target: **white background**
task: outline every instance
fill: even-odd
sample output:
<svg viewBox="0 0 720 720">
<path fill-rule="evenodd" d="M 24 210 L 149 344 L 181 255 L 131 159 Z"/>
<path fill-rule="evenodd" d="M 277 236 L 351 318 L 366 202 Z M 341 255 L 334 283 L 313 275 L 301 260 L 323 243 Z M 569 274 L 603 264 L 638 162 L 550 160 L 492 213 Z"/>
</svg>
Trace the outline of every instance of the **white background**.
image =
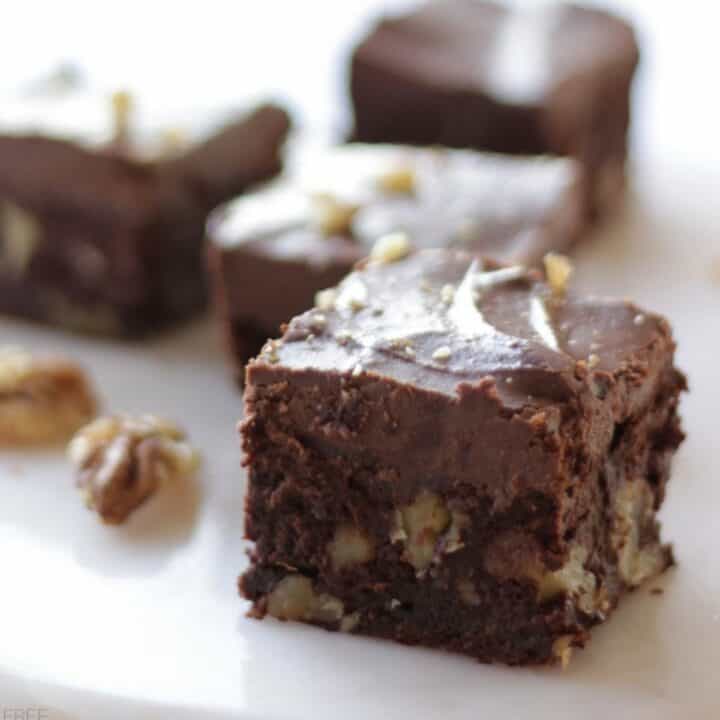
<svg viewBox="0 0 720 720">
<path fill-rule="evenodd" d="M 183 420 L 208 460 L 197 482 L 155 500 L 121 529 L 103 528 L 82 506 L 60 453 L 0 455 L 0 708 L 49 707 L 52 720 L 115 718 L 492 718 L 649 717 L 720 718 L 720 567 L 717 514 L 720 503 L 716 437 L 720 340 L 720 108 L 717 10 L 711 0 L 617 2 L 640 26 L 644 57 L 637 89 L 632 192 L 625 212 L 578 252 L 576 283 L 594 292 L 630 296 L 670 317 L 679 339 L 678 363 L 689 372 L 692 391 L 682 405 L 690 438 L 679 455 L 664 514 L 666 536 L 675 541 L 680 566 L 658 582 L 665 594 L 634 593 L 566 673 L 488 668 L 460 658 L 301 628 L 246 620 L 233 581 L 243 562 L 240 525 L 243 485 L 234 427 L 242 402 L 226 376 L 215 329 L 208 322 L 142 347 L 70 338 L 7 320 L 0 321 L 1 340 L 49 350 L 66 349 L 88 364 L 110 409 L 165 413 Z M 348 118 L 340 99 L 346 46 L 383 2 L 281 2 L 5 2 L 0 49 L 0 88 L 16 88 L 63 59 L 81 63 L 97 86 L 136 88 L 155 101 L 188 108 L 239 102 L 264 94 L 288 98 L 307 126 L 341 128 Z"/>
</svg>

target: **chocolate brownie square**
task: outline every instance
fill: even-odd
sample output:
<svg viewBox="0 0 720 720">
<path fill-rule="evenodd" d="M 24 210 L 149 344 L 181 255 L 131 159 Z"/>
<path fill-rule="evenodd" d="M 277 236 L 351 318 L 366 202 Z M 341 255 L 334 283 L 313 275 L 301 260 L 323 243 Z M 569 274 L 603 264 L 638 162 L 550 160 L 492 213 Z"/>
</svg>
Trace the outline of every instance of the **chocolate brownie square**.
<svg viewBox="0 0 720 720">
<path fill-rule="evenodd" d="M 115 98 L 115 124 L 111 131 L 79 131 L 71 121 L 87 117 L 76 111 L 67 119 L 68 99 L 39 104 L 40 109 L 57 106 L 58 116 L 51 129 L 45 128 L 46 116 L 20 105 L 26 116 L 23 122 L 8 109 L 0 117 L 0 311 L 78 331 L 123 336 L 142 336 L 186 319 L 207 305 L 207 280 L 204 265 L 205 222 L 211 209 L 253 184 L 271 177 L 280 170 L 279 152 L 288 129 L 288 117 L 282 109 L 268 105 L 233 119 L 199 143 L 184 142 L 171 133 L 161 138 L 133 132 L 129 97 L 119 93 Z"/>
<path fill-rule="evenodd" d="M 519 8 L 478 0 L 434 0 L 407 14 L 381 20 L 353 53 L 351 73 L 351 92 L 355 114 L 354 138 L 359 141 L 449 145 L 510 153 L 547 153 L 577 157 L 585 167 L 587 210 L 595 217 L 618 202 L 624 186 L 631 85 L 640 54 L 633 30 L 624 20 L 597 9 L 561 3 Z"/>
<path fill-rule="evenodd" d="M 367 262 L 338 286 L 332 303 L 294 318 L 280 340 L 270 341 L 248 368 L 242 436 L 249 475 L 245 531 L 254 544 L 251 566 L 240 581 L 255 617 L 269 616 L 468 654 L 482 661 L 515 664 L 567 663 L 572 648 L 586 644 L 591 627 L 606 620 L 625 594 L 672 563 L 671 549 L 660 541 L 656 514 L 663 500 L 672 456 L 683 437 L 676 409 L 686 379 L 673 365 L 674 344 L 668 322 L 625 301 L 583 299 L 564 291 L 562 268 L 551 267 L 552 288 L 519 266 L 497 267 L 461 251 L 427 250 L 393 263 L 394 254 Z"/>
<path fill-rule="evenodd" d="M 582 226 L 581 172 L 574 161 L 544 157 L 510 157 L 472 152 L 356 144 L 323 151 L 306 151 L 290 157 L 287 177 L 218 211 L 209 224 L 210 254 L 217 304 L 225 326 L 238 379 L 242 378 L 244 362 L 257 353 L 266 338 L 276 336 L 281 324 L 312 306 L 315 293 L 340 281 L 357 261 L 368 254 L 377 238 L 400 232 L 414 247 L 460 247 L 509 262 L 537 265 L 548 251 L 569 249 L 579 236 Z"/>
</svg>

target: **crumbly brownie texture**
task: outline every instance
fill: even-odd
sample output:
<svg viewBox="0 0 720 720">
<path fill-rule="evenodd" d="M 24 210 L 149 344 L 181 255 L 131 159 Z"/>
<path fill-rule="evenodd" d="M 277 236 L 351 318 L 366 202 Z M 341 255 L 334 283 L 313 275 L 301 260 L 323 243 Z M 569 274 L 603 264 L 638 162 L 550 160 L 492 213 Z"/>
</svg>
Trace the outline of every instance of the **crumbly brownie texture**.
<svg viewBox="0 0 720 720">
<path fill-rule="evenodd" d="M 0 447 L 26 446 L 52 444 L 66 441 L 77 430 L 93 418 L 96 411 L 96 399 L 89 380 L 81 368 L 71 361 L 60 357 L 36 357 L 22 349 L 6 347 L 0 349 Z"/>
<path fill-rule="evenodd" d="M 387 233 L 404 232 L 414 247 L 461 247 L 511 263 L 538 264 L 549 250 L 567 250 L 578 237 L 582 223 L 581 176 L 573 161 L 547 158 L 513 158 L 473 152 L 413 149 L 408 147 L 353 145 L 324 151 L 300 153 L 287 177 L 220 210 L 210 221 L 210 264 L 213 269 L 216 300 L 225 328 L 239 380 L 246 360 L 255 355 L 266 338 L 276 336 L 282 323 L 311 307 L 316 291 L 337 284 L 360 258 L 366 256 L 376 240 Z"/>
<path fill-rule="evenodd" d="M 279 152 L 288 128 L 288 117 L 280 108 L 265 106 L 234 122 L 205 142 L 178 153 L 149 160 L 126 145 L 123 134 L 124 122 L 119 120 L 119 137 L 107 145 L 86 145 L 0 126 L 0 311 L 85 332 L 138 337 L 176 323 L 205 307 L 208 286 L 204 270 L 204 227 L 209 210 L 253 183 L 269 178 L 280 169 Z"/>
<path fill-rule="evenodd" d="M 630 113 L 630 90 L 639 55 L 633 29 L 620 19 L 596 9 L 563 4 L 546 5 L 539 8 L 512 9 L 496 3 L 473 0 L 435 0 L 406 15 L 382 20 L 357 48 L 352 59 L 351 90 L 355 113 L 354 139 L 364 142 L 397 142 L 471 147 L 507 153 L 549 153 L 579 157 L 587 171 L 586 199 L 589 212 L 594 216 L 615 205 L 622 195 Z"/>
<path fill-rule="evenodd" d="M 241 591 L 253 603 L 251 614 L 307 622 L 325 627 L 466 653 L 482 661 L 521 664 L 567 663 L 572 648 L 585 645 L 590 628 L 608 617 L 623 594 L 672 564 L 671 549 L 660 542 L 656 513 L 664 497 L 671 457 L 683 438 L 676 409 L 686 379 L 673 366 L 674 345 L 667 322 L 626 302 L 584 300 L 564 294 L 562 265 L 553 267 L 553 289 L 522 268 L 486 266 L 461 251 L 420 251 L 394 264 L 379 256 L 345 280 L 323 306 L 293 319 L 281 340 L 271 341 L 248 367 L 243 441 L 249 475 L 245 533 L 255 544 L 250 568 L 241 579 Z"/>
<path fill-rule="evenodd" d="M 97 419 L 79 431 L 68 446 L 68 456 L 78 470 L 77 485 L 84 495 L 88 508 L 97 512 L 104 523 L 121 524 L 164 484 L 170 483 L 179 477 L 192 474 L 200 461 L 197 452 L 187 443 L 185 433 L 173 423 L 150 415 L 135 417 L 120 415 Z"/>
</svg>

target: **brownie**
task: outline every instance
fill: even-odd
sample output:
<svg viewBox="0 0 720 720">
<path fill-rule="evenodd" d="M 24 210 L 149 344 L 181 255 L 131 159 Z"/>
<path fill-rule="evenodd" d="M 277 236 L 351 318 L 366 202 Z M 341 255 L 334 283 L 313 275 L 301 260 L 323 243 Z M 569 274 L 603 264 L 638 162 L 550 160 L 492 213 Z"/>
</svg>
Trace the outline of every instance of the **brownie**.
<svg viewBox="0 0 720 720">
<path fill-rule="evenodd" d="M 549 250 L 567 250 L 576 240 L 582 228 L 581 172 L 574 161 L 543 157 L 519 158 L 472 152 L 358 144 L 322 151 L 308 151 L 291 157 L 285 178 L 220 210 L 210 221 L 210 264 L 213 269 L 216 302 L 222 316 L 237 374 L 241 380 L 244 362 L 257 353 L 265 339 L 276 335 L 281 324 L 312 306 L 315 293 L 340 281 L 360 258 L 366 256 L 376 239 L 392 232 L 403 232 L 416 247 L 458 246 L 512 263 L 538 264 Z"/>
<path fill-rule="evenodd" d="M 662 502 L 674 452 L 683 439 L 676 407 L 686 379 L 673 365 L 674 343 L 667 321 L 626 301 L 585 299 L 563 291 L 561 268 L 551 268 L 552 288 L 519 266 L 498 267 L 459 250 L 426 250 L 393 263 L 379 254 L 341 282 L 332 301 L 293 319 L 281 339 L 270 341 L 248 368 L 242 436 L 249 477 L 245 533 L 254 543 L 250 567 L 239 582 L 256 618 L 268 615 L 339 630 L 464 653 L 481 661 L 517 664 L 567 663 L 572 648 L 585 645 L 592 626 L 607 619 L 625 593 L 672 564 L 671 549 L 660 541 L 656 514 Z"/>
<path fill-rule="evenodd" d="M 631 84 L 640 55 L 633 30 L 624 20 L 597 9 L 567 4 L 545 4 L 539 7 L 520 9 L 478 0 L 435 0 L 402 16 L 383 18 L 353 52 L 351 72 L 351 92 L 355 115 L 354 139 L 364 142 L 389 142 L 444 145 L 523 154 L 547 153 L 576 156 L 586 169 L 586 199 L 588 212 L 595 218 L 620 200 L 624 185 Z"/>
<path fill-rule="evenodd" d="M 288 116 L 278 107 L 267 105 L 233 119 L 202 142 L 162 145 L 134 140 L 128 96 L 117 95 L 115 134 L 77 133 L 67 128 L 42 135 L 39 124 L 15 125 L 0 117 L 0 312 L 86 332 L 124 336 L 142 336 L 186 319 L 206 306 L 208 292 L 204 261 L 204 228 L 209 211 L 254 183 L 267 179 L 280 170 L 279 152 L 288 129 Z"/>
</svg>

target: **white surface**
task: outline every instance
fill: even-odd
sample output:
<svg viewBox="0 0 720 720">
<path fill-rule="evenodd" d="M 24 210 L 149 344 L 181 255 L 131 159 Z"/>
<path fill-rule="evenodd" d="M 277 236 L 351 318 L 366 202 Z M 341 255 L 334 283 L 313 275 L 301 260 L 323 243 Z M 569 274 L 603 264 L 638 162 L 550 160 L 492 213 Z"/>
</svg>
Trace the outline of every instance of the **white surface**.
<svg viewBox="0 0 720 720">
<path fill-rule="evenodd" d="M 227 377 L 214 330 L 206 324 L 142 347 L 68 338 L 58 333 L 0 320 L 1 341 L 70 352 L 88 365 L 104 395 L 106 409 L 161 412 L 182 421 L 208 459 L 197 482 L 176 497 L 166 492 L 136 514 L 125 528 L 104 528 L 83 506 L 61 453 L 0 454 L 0 708 L 44 708 L 51 720 L 150 718 L 358 719 L 375 718 L 603 718 L 613 712 L 627 718 L 716 718 L 720 716 L 720 557 L 716 514 L 720 501 L 716 454 L 717 357 L 720 350 L 720 149 L 717 142 L 718 98 L 694 82 L 706 67 L 718 67 L 718 52 L 712 49 L 713 13 L 706 2 L 637 2 L 631 4 L 645 26 L 646 63 L 638 97 L 636 188 L 624 217 L 579 251 L 576 283 L 593 291 L 631 297 L 670 316 L 679 341 L 678 363 L 689 372 L 693 393 L 682 402 L 689 439 L 678 456 L 663 515 L 666 537 L 675 541 L 679 566 L 655 584 L 666 592 L 657 597 L 644 587 L 627 600 L 565 673 L 482 667 L 466 659 L 295 626 L 246 620 L 234 579 L 244 563 L 240 526 L 243 490 L 234 426 L 242 402 Z M 298 4 L 296 21 L 347 34 L 357 21 L 352 15 L 364 2 Z M 326 108 L 333 105 L 323 93 L 329 56 L 315 43 L 305 51 L 306 107 Z M 217 23 L 218 42 L 207 48 L 210 62 L 226 62 L 233 51 L 227 46 L 234 29 L 245 40 L 253 34 L 239 20 L 246 3 L 234 3 L 233 22 Z M 105 38 L 108 47 L 68 38 L 87 57 L 121 57 L 117 39 Z M 291 4 L 263 3 L 265 22 Z M 151 87 L 168 68 L 161 58 L 148 73 Z M 198 18 L 172 15 L 174 27 L 189 30 Z M 149 33 L 142 31 L 136 41 L 139 53 L 151 53 Z M 163 3 L 145 4 L 148 12 L 176 12 Z M 183 78 L 183 85 L 205 79 L 198 69 Z M 254 72 L 238 60 L 240 83 Z M 128 70 L 139 74 L 141 62 L 133 55 Z M 296 41 L 284 58 L 296 57 L 301 49 Z M 229 4 L 210 1 L 206 6 L 216 12 Z M 37 60 L 35 42 L 23 50 Z M 130 8 L 115 10 L 138 22 Z M 79 33 L 72 23 L 63 23 L 69 33 Z"/>
<path fill-rule="evenodd" d="M 8 676 L 0 687 L 0 706 L 14 693 L 26 692 L 24 703 L 78 709 L 65 717 L 91 718 L 87 703 L 103 701 L 66 690 L 89 691 L 192 708 L 213 708 L 252 718 L 367 718 L 375 716 L 464 718 L 501 709 L 512 718 L 598 716 L 610 705 L 656 718 L 676 718 L 679 711 L 710 718 L 720 714 L 720 692 L 713 682 L 720 664 L 720 557 L 718 553 L 716 511 L 720 498 L 714 447 L 720 280 L 710 272 L 720 253 L 714 234 L 720 231 L 720 218 L 700 193 L 687 193 L 679 208 L 677 188 L 708 181 L 677 175 L 677 171 L 638 176 L 638 190 L 623 221 L 581 251 L 577 283 L 599 291 L 631 296 L 670 315 L 679 338 L 679 364 L 688 370 L 695 392 L 682 405 L 690 438 L 677 459 L 664 515 L 666 536 L 676 542 L 679 566 L 658 583 L 666 592 L 657 597 L 644 588 L 628 599 L 566 673 L 486 668 L 464 659 L 296 626 L 246 620 L 233 583 L 243 560 L 240 526 L 243 490 L 234 427 L 241 399 L 228 380 L 213 329 L 204 325 L 144 347 L 83 340 L 3 321 L 3 339 L 41 349 L 63 349 L 83 359 L 96 378 L 109 409 L 151 411 L 182 419 L 207 460 L 198 482 L 177 495 L 163 493 L 120 528 L 104 528 L 83 506 L 61 453 L 0 454 L 0 565 L 3 569 L 0 668 L 26 679 L 24 689 Z M 117 712 L 124 706 L 108 701 Z"/>
</svg>

